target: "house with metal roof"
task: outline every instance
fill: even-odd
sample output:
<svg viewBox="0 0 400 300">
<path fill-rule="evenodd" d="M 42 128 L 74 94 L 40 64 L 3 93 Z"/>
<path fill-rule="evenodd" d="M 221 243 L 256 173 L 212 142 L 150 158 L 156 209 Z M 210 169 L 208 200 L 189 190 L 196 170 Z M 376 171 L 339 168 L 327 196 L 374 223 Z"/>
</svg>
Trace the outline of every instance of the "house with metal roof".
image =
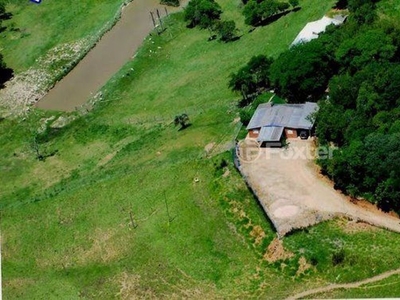
<svg viewBox="0 0 400 300">
<path fill-rule="evenodd" d="M 318 110 L 318 106 L 316 103 L 308 102 L 301 104 L 274 104 L 270 101 L 269 103 L 259 104 L 247 127 L 249 138 L 255 138 L 263 146 L 272 146 L 281 147 L 283 138 L 295 138 L 299 137 L 303 138 L 307 138 L 311 135 L 314 128 L 314 122 L 311 115 Z"/>
</svg>

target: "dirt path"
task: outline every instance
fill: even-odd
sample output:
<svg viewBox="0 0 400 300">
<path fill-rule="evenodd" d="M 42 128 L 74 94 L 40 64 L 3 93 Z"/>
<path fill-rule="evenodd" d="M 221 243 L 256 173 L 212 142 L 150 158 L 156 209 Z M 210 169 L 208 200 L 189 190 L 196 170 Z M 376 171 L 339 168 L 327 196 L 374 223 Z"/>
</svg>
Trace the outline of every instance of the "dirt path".
<svg viewBox="0 0 400 300">
<path fill-rule="evenodd" d="M 304 298 L 312 295 L 331 291 L 337 289 L 344 289 L 357 288 L 363 285 L 371 283 L 385 279 L 393 275 L 400 274 L 400 269 L 396 269 L 396 270 L 389 271 L 373 277 L 363 280 L 356 282 L 344 284 L 332 284 L 327 286 L 309 290 L 300 293 L 289 297 L 287 300 L 292 300 Z"/>
<path fill-rule="evenodd" d="M 289 149 L 280 149 L 262 148 L 259 152 L 257 158 L 250 162 L 242 162 L 241 170 L 250 185 L 258 197 L 261 204 L 275 226 L 279 235 L 282 236 L 296 228 L 303 228 L 336 217 L 345 217 L 397 232 L 400 232 L 400 219 L 384 213 L 373 206 L 353 204 L 348 197 L 333 189 L 332 183 L 322 177 L 317 171 L 313 162 L 311 141 L 296 140 L 291 140 Z"/>
<path fill-rule="evenodd" d="M 164 6 L 159 5 L 159 0 L 133 0 L 122 12 L 121 20 L 107 33 L 103 37 L 99 42 L 70 73 L 59 82 L 55 86 L 47 95 L 38 102 L 37 106 L 43 109 L 66 111 L 72 111 L 78 106 L 82 105 L 102 87 L 110 78 L 114 74 L 130 59 L 131 59 L 145 38 L 151 31 L 154 27 L 151 19 L 150 12 L 158 8 L 164 17 L 165 11 Z M 167 11 L 172 12 L 178 9 L 169 7 Z"/>
</svg>

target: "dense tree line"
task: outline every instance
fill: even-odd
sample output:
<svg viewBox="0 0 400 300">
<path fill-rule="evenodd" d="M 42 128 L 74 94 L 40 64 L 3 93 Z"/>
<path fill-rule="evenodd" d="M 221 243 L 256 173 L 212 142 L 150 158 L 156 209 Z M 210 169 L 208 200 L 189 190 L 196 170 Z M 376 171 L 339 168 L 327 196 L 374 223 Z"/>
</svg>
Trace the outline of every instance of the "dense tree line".
<svg viewBox="0 0 400 300">
<path fill-rule="evenodd" d="M 347 6 L 350 12 L 347 22 L 339 27 L 331 26 L 316 40 L 295 46 L 280 55 L 267 70 L 261 71 L 269 77 L 263 80 L 263 84 L 275 89 L 279 96 L 284 97 L 290 102 L 319 101 L 320 109 L 316 117 L 316 132 L 320 144 L 335 148 L 332 159 L 319 160 L 322 171 L 334 181 L 335 187 L 353 196 L 362 196 L 376 203 L 385 211 L 392 209 L 400 213 L 400 31 L 395 22 L 377 17 L 376 0 L 348 0 Z M 252 71 L 246 66 L 231 76 L 230 87 L 242 93 L 247 90 L 256 91 L 255 82 L 251 79 Z"/>
<path fill-rule="evenodd" d="M 320 102 L 320 110 L 317 116 L 317 134 L 321 144 L 333 144 L 338 147 L 332 159 L 320 161 L 323 171 L 333 179 L 336 187 L 354 196 L 366 196 L 386 211 L 393 209 L 400 213 L 400 124 L 399 120 L 400 112 L 400 30 L 389 22 L 384 22 L 377 18 L 376 1 L 366 1 L 357 0 L 349 2 L 350 17 L 346 25 L 336 29 L 332 29 L 317 41 L 326 48 L 326 53 L 334 59 L 337 69 L 333 69 L 334 74 L 329 81 L 329 99 Z"/>
</svg>

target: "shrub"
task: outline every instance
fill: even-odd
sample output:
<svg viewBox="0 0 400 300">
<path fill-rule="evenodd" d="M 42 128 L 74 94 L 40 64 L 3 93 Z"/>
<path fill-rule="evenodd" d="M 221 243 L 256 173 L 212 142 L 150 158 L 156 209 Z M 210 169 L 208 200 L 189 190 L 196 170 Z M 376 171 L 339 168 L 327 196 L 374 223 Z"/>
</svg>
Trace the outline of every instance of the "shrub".
<svg viewBox="0 0 400 300">
<path fill-rule="evenodd" d="M 340 250 L 334 253 L 333 252 L 332 258 L 332 262 L 333 266 L 335 266 L 343 263 L 345 259 L 345 251 L 342 249 L 340 249 Z"/>
</svg>

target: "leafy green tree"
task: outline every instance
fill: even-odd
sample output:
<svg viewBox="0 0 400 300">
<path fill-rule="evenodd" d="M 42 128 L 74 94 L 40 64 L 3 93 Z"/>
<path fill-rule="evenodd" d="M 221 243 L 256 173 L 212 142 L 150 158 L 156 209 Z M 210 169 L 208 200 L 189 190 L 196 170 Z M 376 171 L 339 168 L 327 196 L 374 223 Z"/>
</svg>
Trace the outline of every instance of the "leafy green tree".
<svg viewBox="0 0 400 300">
<path fill-rule="evenodd" d="M 204 29 L 211 28 L 215 21 L 220 19 L 220 16 L 222 12 L 220 5 L 216 1 L 212 0 L 191 0 L 188 4 L 184 12 L 184 20 L 188 22 L 188 26 L 191 27 L 199 26 L 199 27 Z"/>
<path fill-rule="evenodd" d="M 350 74 L 346 73 L 345 74 L 337 75 L 332 78 L 329 83 L 329 94 L 331 102 L 337 105 L 339 105 L 345 109 L 356 109 L 356 97 L 358 93 L 360 87 L 355 80 Z"/>
<path fill-rule="evenodd" d="M 390 60 L 396 52 L 396 48 L 393 44 L 393 39 L 380 29 L 372 29 L 361 33 L 350 39 L 346 39 L 339 47 L 336 52 L 336 59 L 346 68 L 350 68 L 350 71 L 354 73 L 357 70 L 359 70 L 374 61 L 378 62 L 382 62 Z"/>
<path fill-rule="evenodd" d="M 398 178 L 392 178 L 392 177 L 388 179 L 379 183 L 374 195 L 378 203 L 378 207 L 380 207 L 383 211 L 388 212 L 391 210 L 400 211 L 400 182 Z"/>
<path fill-rule="evenodd" d="M 245 18 L 245 24 L 251 25 L 255 26 L 256 25 L 262 21 L 262 16 L 258 2 L 255 0 L 249 0 L 245 6 L 243 10 L 243 14 Z"/>
<path fill-rule="evenodd" d="M 240 119 L 243 124 L 243 125 L 247 126 L 251 119 L 255 111 L 254 109 L 242 108 L 239 113 Z"/>
<path fill-rule="evenodd" d="M 219 36 L 221 41 L 228 42 L 235 39 L 237 36 L 237 32 L 238 30 L 234 21 L 232 20 L 230 21 L 224 21 L 216 22 L 214 30 L 216 31 Z"/>
<path fill-rule="evenodd" d="M 270 74 L 269 69 L 273 62 L 273 58 L 269 58 L 264 55 L 258 55 L 251 58 L 249 62 L 236 73 L 232 73 L 230 76 L 229 86 L 233 92 L 234 91 L 241 92 L 243 99 L 248 100 L 253 95 L 257 95 L 266 88 L 270 87 L 271 83 L 269 77 Z"/>
<path fill-rule="evenodd" d="M 344 145 L 344 132 L 348 125 L 348 119 L 349 112 L 345 113 L 343 107 L 333 104 L 329 101 L 319 101 L 319 110 L 316 117 L 316 133 L 321 144 L 328 144 L 328 142 L 332 142 L 339 146 Z"/>
<path fill-rule="evenodd" d="M 277 2 L 277 8 L 278 12 L 283 12 L 289 9 L 290 8 L 290 4 L 286 2 Z"/>
<path fill-rule="evenodd" d="M 277 93 L 286 98 L 291 102 L 302 102 L 308 99 L 316 101 L 325 93 L 329 80 L 333 74 L 335 69 L 335 63 L 331 56 L 317 39 L 308 43 L 296 45 L 289 50 L 281 54 L 278 58 L 272 65 L 270 70 L 272 83 L 276 87 Z"/>
<path fill-rule="evenodd" d="M 290 7 L 289 3 L 285 2 L 281 2 L 276 0 L 249 0 L 245 6 L 243 10 L 243 14 L 245 17 L 245 23 L 249 25 L 257 26 L 263 21 L 268 19 L 272 17 L 280 12 L 284 12 Z"/>
<path fill-rule="evenodd" d="M 294 8 L 298 6 L 299 4 L 299 0 L 289 0 L 289 4 Z"/>
<path fill-rule="evenodd" d="M 380 0 L 348 0 L 348 8 L 351 13 L 350 18 L 354 20 L 357 24 L 371 24 L 376 20 L 377 16 L 376 9 L 376 4 L 374 4 Z"/>
</svg>

